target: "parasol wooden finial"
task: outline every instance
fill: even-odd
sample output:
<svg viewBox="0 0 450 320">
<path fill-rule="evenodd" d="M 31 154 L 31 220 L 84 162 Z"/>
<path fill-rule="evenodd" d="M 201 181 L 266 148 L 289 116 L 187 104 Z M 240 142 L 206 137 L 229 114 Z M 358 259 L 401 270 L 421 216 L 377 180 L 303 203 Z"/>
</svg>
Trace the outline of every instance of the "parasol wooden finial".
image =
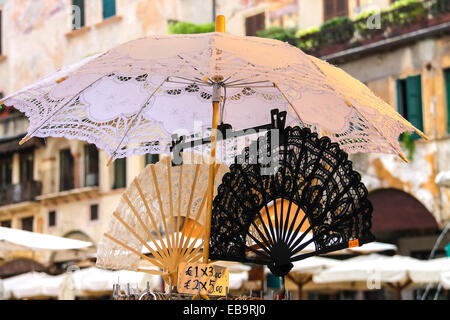
<svg viewBox="0 0 450 320">
<path fill-rule="evenodd" d="M 29 136 L 28 134 L 26 137 L 22 139 L 19 143 L 19 145 L 22 145 L 29 141 L 31 138 L 30 134 Z"/>
<path fill-rule="evenodd" d="M 416 133 L 424 139 L 426 140 L 430 140 L 429 137 L 419 130 L 417 128 L 416 131 L 415 129 Z"/>
<path fill-rule="evenodd" d="M 215 31 L 218 32 L 225 33 L 226 31 L 225 16 L 221 15 L 218 15 L 216 19 L 216 27 Z"/>
<path fill-rule="evenodd" d="M 401 158 L 407 163 L 409 163 L 409 161 L 403 153 L 399 152 L 398 154 L 400 158 Z"/>
</svg>

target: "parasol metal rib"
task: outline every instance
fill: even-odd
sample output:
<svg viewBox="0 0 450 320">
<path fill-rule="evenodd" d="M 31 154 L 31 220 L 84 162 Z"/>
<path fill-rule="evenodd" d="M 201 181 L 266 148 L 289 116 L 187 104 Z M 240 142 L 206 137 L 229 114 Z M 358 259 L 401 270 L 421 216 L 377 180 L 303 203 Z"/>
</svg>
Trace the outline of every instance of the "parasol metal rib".
<svg viewBox="0 0 450 320">
<path fill-rule="evenodd" d="M 153 97 L 157 92 L 164 84 L 164 83 L 168 81 L 168 78 L 166 78 L 152 93 L 134 117 L 134 118 L 131 122 L 135 121 L 140 115 L 145 108 Z M 113 151 L 107 165 L 108 168 L 112 162 L 117 151 L 120 149 L 123 142 L 127 136 L 131 129 L 130 125 L 127 130 L 123 136 L 121 140 L 114 151 Z"/>
<path fill-rule="evenodd" d="M 160 268 L 163 269 L 163 267 L 160 263 L 153 259 L 148 257 L 134 249 L 127 245 L 121 241 L 106 233 L 105 232 L 104 236 L 112 241 L 130 251 Z"/>
<path fill-rule="evenodd" d="M 87 86 L 74 95 L 64 104 L 50 115 L 35 129 L 24 138 L 18 145 L 22 145 L 32 138 L 34 134 L 45 125 L 48 121 L 60 111 L 72 102 L 75 98 L 81 94 L 90 87 L 97 83 L 99 81 L 106 77 L 107 76 L 102 76 L 98 78 L 98 79 L 91 83 Z"/>
<path fill-rule="evenodd" d="M 284 130 L 286 124 L 287 112 L 283 111 L 281 112 L 277 109 L 273 109 L 271 112 L 271 123 L 268 124 L 241 130 L 232 131 L 232 126 L 228 124 L 223 124 L 217 127 L 222 134 L 216 137 L 216 141 L 219 141 L 232 138 L 236 138 L 248 135 L 250 131 L 252 134 L 275 129 Z M 183 164 L 181 153 L 186 149 L 190 149 L 201 145 L 212 144 L 212 137 L 209 137 L 193 141 L 186 142 L 186 137 L 184 136 L 172 135 L 172 145 L 170 149 L 173 154 L 173 158 L 172 162 L 174 166 Z"/>
</svg>

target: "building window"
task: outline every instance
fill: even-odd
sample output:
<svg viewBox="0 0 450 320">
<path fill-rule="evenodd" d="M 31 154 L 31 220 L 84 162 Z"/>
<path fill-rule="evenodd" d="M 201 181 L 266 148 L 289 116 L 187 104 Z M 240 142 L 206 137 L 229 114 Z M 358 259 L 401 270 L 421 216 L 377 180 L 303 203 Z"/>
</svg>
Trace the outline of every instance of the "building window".
<svg viewBox="0 0 450 320">
<path fill-rule="evenodd" d="M 60 151 L 60 191 L 66 191 L 74 189 L 74 159 L 69 149 L 65 149 Z"/>
<path fill-rule="evenodd" d="M 445 81 L 447 98 L 447 125 L 448 131 L 446 132 L 450 133 L 450 69 L 445 69 L 444 72 Z"/>
<path fill-rule="evenodd" d="M 56 211 L 50 211 L 48 214 L 48 223 L 49 227 L 53 227 L 56 226 Z"/>
<path fill-rule="evenodd" d="M 11 154 L 6 156 L 2 156 L 0 159 L 0 192 L 4 192 L 3 190 L 12 184 L 12 158 Z"/>
<path fill-rule="evenodd" d="M 107 19 L 116 15 L 116 0 L 103 0 L 103 19 Z"/>
<path fill-rule="evenodd" d="M 145 165 L 154 164 L 158 163 L 159 161 L 159 155 L 157 154 L 146 154 L 145 157 Z"/>
<path fill-rule="evenodd" d="M 28 218 L 24 218 L 21 220 L 22 224 L 22 230 L 26 231 L 33 232 L 34 217 L 26 217 Z"/>
<path fill-rule="evenodd" d="M 6 220 L 1 222 L 1 227 L 7 228 L 11 228 L 12 226 L 12 221 L 10 220 Z"/>
<path fill-rule="evenodd" d="M 19 159 L 20 165 L 20 183 L 24 183 L 33 181 L 34 163 L 34 156 L 33 151 L 30 151 L 26 152 L 20 153 Z"/>
<path fill-rule="evenodd" d="M 0 56 L 3 55 L 3 49 L 2 44 L 3 40 L 3 36 L 2 23 L 3 23 L 2 19 L 2 15 L 3 13 L 1 9 L 0 10 Z"/>
<path fill-rule="evenodd" d="M 257 15 L 249 17 L 246 18 L 246 35 L 249 36 L 256 36 L 257 32 L 257 31 L 264 30 L 265 28 L 265 13 L 262 13 Z"/>
<path fill-rule="evenodd" d="M 98 210 L 99 206 L 96 204 L 90 206 L 90 221 L 97 221 L 99 218 L 99 214 Z"/>
<path fill-rule="evenodd" d="M 126 186 L 126 178 L 127 174 L 126 169 L 126 158 L 121 158 L 123 159 L 118 159 L 115 161 L 114 168 L 114 183 L 113 188 L 116 189 L 125 188 Z"/>
<path fill-rule="evenodd" d="M 422 91 L 421 76 L 417 75 L 403 79 L 397 80 L 397 109 L 400 114 L 419 130 L 423 132 L 423 120 L 422 97 Z M 419 139 L 420 137 L 415 133 L 410 137 L 413 139 Z"/>
<path fill-rule="evenodd" d="M 99 154 L 98 150 L 95 145 L 85 145 L 84 149 L 85 171 L 85 187 L 93 187 L 99 185 Z"/>
<path fill-rule="evenodd" d="M 75 30 L 79 29 L 85 26 L 85 0 L 72 0 L 72 7 L 73 5 L 72 13 L 73 15 L 72 20 L 73 18 L 72 25 L 72 29 Z"/>
<path fill-rule="evenodd" d="M 348 0 L 323 0 L 324 14 L 324 21 L 330 20 L 331 19 L 335 17 L 348 16 Z"/>
</svg>

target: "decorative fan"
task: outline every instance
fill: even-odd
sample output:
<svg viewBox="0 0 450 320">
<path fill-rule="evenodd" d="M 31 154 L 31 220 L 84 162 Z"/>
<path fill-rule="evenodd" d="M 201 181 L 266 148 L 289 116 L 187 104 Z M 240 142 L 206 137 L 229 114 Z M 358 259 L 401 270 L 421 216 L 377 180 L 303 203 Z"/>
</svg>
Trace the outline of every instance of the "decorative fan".
<svg viewBox="0 0 450 320">
<path fill-rule="evenodd" d="M 175 278 L 178 264 L 185 262 L 196 262 L 202 255 L 208 180 L 209 165 L 201 157 L 191 154 L 183 154 L 184 163 L 200 163 L 198 164 L 185 164 L 174 168 L 170 157 L 166 157 L 156 164 L 147 166 L 122 195 L 120 202 L 111 219 L 108 230 L 104 235 L 99 245 L 97 262 L 98 266 L 111 269 L 123 269 L 140 271 L 160 275 L 172 275 L 172 283 L 176 283 Z M 215 191 L 224 174 L 230 169 L 224 165 L 216 165 Z M 150 270 L 142 268 L 142 262 L 152 265 L 163 271 Z"/>
<path fill-rule="evenodd" d="M 285 276 L 291 269 L 294 262 L 308 257 L 363 244 L 375 240 L 370 231 L 372 207 L 367 197 L 368 193 L 359 174 L 352 169 L 352 163 L 348 159 L 348 155 L 326 137 L 319 139 L 317 133 L 311 133 L 310 128 L 286 128 L 282 133 L 279 145 L 271 148 L 270 136 L 263 137 L 256 141 L 258 147 L 267 143 L 268 148 L 246 148 L 236 164 L 232 165 L 229 173 L 225 174 L 213 204 L 210 250 L 210 258 L 214 260 L 225 260 L 254 263 L 267 265 L 275 276 Z M 263 169 L 268 169 L 274 167 L 271 175 L 264 175 Z M 265 163 L 264 159 L 271 157 L 271 163 Z M 256 154 L 251 154 L 249 150 L 258 150 Z"/>
</svg>

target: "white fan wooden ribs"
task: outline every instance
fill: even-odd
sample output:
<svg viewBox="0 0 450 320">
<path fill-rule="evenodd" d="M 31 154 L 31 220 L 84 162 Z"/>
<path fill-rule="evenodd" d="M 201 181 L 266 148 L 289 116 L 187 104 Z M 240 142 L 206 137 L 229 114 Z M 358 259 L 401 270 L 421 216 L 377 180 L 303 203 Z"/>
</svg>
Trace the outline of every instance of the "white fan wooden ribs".
<svg viewBox="0 0 450 320">
<path fill-rule="evenodd" d="M 171 157 L 166 157 L 157 164 L 147 166 L 123 194 L 119 204 L 111 219 L 108 229 L 99 243 L 97 263 L 99 267 L 111 269 L 123 269 L 139 271 L 160 275 L 176 274 L 178 263 L 187 262 L 196 262 L 201 258 L 203 245 L 208 180 L 209 164 L 201 161 L 201 157 L 187 153 L 184 159 L 189 155 L 195 164 L 186 164 L 172 168 Z M 216 164 L 215 191 L 222 180 L 223 175 L 229 170 L 227 166 Z M 162 271 L 140 268 L 142 258 Z M 148 256 L 142 253 L 145 249 L 152 255 Z"/>
</svg>

